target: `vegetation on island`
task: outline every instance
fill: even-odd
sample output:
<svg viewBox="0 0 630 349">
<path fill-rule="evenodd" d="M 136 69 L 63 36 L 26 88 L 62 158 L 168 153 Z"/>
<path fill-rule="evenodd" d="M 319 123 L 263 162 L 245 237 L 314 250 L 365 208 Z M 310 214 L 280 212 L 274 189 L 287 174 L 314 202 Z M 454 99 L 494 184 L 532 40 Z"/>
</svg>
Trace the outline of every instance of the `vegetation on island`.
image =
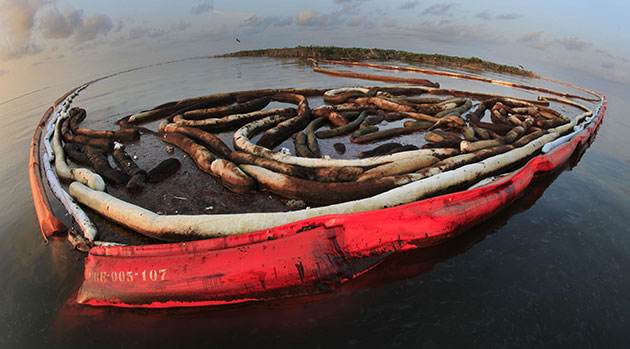
<svg viewBox="0 0 630 349">
<path fill-rule="evenodd" d="M 299 46 L 292 48 L 279 48 L 263 49 L 239 51 L 218 56 L 219 57 L 256 57 L 305 58 L 339 60 L 372 61 L 385 61 L 396 60 L 408 63 L 475 70 L 481 70 L 530 77 L 536 76 L 533 72 L 517 67 L 499 64 L 474 57 L 468 58 L 438 54 L 432 54 L 416 53 L 398 50 L 372 48 L 372 49 L 355 47 L 351 48 L 347 48 L 331 46 Z"/>
</svg>

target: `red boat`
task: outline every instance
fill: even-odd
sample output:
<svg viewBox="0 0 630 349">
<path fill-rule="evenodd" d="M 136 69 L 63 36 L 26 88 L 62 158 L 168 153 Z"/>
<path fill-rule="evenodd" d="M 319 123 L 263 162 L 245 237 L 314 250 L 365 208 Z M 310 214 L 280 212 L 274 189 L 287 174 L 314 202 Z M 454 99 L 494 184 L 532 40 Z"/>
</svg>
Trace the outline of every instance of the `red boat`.
<svg viewBox="0 0 630 349">
<path fill-rule="evenodd" d="M 339 285 L 367 272 L 394 254 L 439 244 L 486 220 L 519 198 L 536 175 L 558 169 L 579 149 L 588 146 L 601 122 L 606 108 L 606 99 L 601 95 L 601 102 L 596 111 L 570 133 L 545 146 L 543 151 L 512 172 L 493 177 L 470 188 L 394 207 L 355 213 L 323 215 L 249 233 L 194 241 L 138 246 L 101 245 L 90 248 L 85 263 L 84 281 L 77 295 L 77 302 L 82 304 L 153 308 L 214 305 L 283 298 L 332 291 Z M 44 237 L 65 231 L 66 227 L 53 215 L 48 196 L 50 191 L 43 164 L 48 161 L 41 152 L 43 139 L 53 117 L 75 94 L 76 90 L 59 99 L 44 115 L 32 140 L 29 173 L 35 206 Z"/>
</svg>

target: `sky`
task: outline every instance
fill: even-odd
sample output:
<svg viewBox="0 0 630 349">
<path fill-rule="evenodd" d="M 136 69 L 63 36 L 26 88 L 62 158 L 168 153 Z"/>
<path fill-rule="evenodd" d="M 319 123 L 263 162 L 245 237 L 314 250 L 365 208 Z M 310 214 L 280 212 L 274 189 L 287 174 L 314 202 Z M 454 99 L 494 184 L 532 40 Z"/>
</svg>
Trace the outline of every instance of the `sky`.
<svg viewBox="0 0 630 349">
<path fill-rule="evenodd" d="M 526 69 L 546 76 L 560 69 L 586 74 L 615 82 L 630 83 L 630 23 L 627 19 L 630 3 L 625 1 L 483 0 L 469 2 L 421 0 L 381 1 L 372 0 L 264 1 L 181 0 L 177 1 L 153 0 L 122 1 L 67 0 L 0 0 L 0 103 L 60 82 L 79 79 L 83 82 L 113 72 L 169 60 L 218 54 L 247 49 L 316 45 L 354 47 L 373 47 L 481 58 L 503 64 L 524 65 Z"/>
</svg>

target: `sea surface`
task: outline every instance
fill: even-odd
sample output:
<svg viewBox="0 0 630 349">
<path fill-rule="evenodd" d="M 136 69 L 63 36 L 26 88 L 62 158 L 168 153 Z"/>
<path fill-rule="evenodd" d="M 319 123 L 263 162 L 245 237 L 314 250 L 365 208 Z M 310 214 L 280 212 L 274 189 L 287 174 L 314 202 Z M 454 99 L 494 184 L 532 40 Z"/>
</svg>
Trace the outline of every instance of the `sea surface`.
<svg viewBox="0 0 630 349">
<path fill-rule="evenodd" d="M 38 228 L 27 173 L 30 139 L 44 111 L 65 92 L 88 81 L 79 79 L 60 83 L 8 101 L 0 101 L 0 116 L 5 124 L 0 130 L 0 223 L 0 347 L 94 348 L 99 347 L 178 347 L 199 344 L 206 346 L 285 347 L 597 347 L 628 347 L 630 343 L 630 177 L 630 100 L 626 95 L 630 87 L 588 76 L 556 72 L 548 77 L 573 82 L 602 93 L 608 98 L 608 109 L 596 138 L 584 155 L 558 172 L 538 177 L 524 196 L 491 219 L 443 245 L 401 255 L 332 294 L 229 306 L 163 310 L 102 308 L 76 305 L 73 299 L 83 278 L 83 254 L 73 250 L 63 236 L 45 243 Z M 304 61 L 261 58 L 201 58 L 150 66 L 113 76 L 88 87 L 72 104 L 86 108 L 90 119 L 111 120 L 173 100 L 219 92 L 274 87 L 331 87 L 380 84 L 317 74 Z M 353 69 L 360 72 L 427 78 L 448 88 L 467 89 L 535 98 L 535 93 L 440 77 Z M 572 92 L 581 92 L 547 82 L 485 73 L 481 75 Z"/>
</svg>

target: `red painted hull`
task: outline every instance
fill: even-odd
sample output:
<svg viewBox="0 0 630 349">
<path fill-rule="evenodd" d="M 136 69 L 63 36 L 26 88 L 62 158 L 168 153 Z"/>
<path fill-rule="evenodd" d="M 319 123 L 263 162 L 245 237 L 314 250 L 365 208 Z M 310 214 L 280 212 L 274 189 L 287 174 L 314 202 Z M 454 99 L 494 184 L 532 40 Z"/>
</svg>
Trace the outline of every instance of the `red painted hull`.
<svg viewBox="0 0 630 349">
<path fill-rule="evenodd" d="M 46 121 L 53 111 L 55 106 L 51 106 L 44 114 L 37 127 L 31 142 L 29 161 L 29 178 L 33 200 L 40 228 L 46 242 L 50 236 L 67 231 L 67 227 L 55 217 L 50 208 L 50 204 L 42 180 L 43 176 L 40 164 L 40 141 L 43 127 Z"/>
<path fill-rule="evenodd" d="M 144 246 L 107 247 L 103 246 L 91 249 L 85 263 L 85 280 L 77 296 L 78 303 L 130 307 L 166 307 L 211 305 L 270 299 L 324 292 L 371 269 L 388 256 L 395 253 L 438 244 L 489 218 L 521 196 L 536 173 L 552 171 L 566 162 L 579 146 L 587 142 L 600 124 L 606 107 L 605 102 L 602 111 L 591 124 L 570 141 L 543 155 L 538 155 L 517 171 L 485 186 L 428 199 L 388 209 L 350 214 L 322 216 L 248 234 L 191 242 Z"/>
</svg>

